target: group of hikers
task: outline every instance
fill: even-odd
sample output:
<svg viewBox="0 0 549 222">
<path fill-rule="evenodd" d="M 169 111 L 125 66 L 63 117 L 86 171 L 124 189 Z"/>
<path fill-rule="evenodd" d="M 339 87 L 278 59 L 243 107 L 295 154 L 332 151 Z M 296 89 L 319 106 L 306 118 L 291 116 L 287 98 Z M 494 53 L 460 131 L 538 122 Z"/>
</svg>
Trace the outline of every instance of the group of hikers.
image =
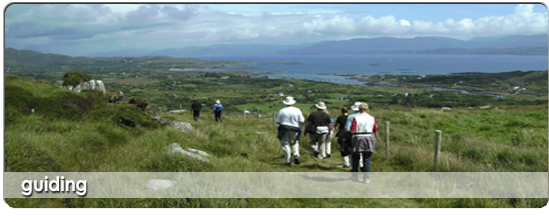
<svg viewBox="0 0 549 222">
<path fill-rule="evenodd" d="M 358 181 L 359 165 L 361 171 L 364 172 L 364 183 L 370 183 L 371 156 L 375 151 L 375 146 L 378 128 L 375 118 L 368 114 L 369 108 L 368 103 L 355 102 L 351 109 L 356 113 L 349 115 L 347 107 L 341 107 L 341 115 L 334 121 L 330 116 L 324 102 L 319 102 L 315 105 L 317 110 L 309 115 L 307 119 L 305 119 L 300 109 L 293 106 L 296 102 L 293 97 L 288 96 L 282 102 L 287 106 L 280 110 L 276 120 L 279 125 L 278 130 L 278 135 L 284 155 L 286 165 L 291 167 L 293 157 L 295 164 L 300 164 L 299 141 L 302 135 L 300 124 L 305 123 L 304 136 L 310 135 L 310 140 L 309 144 L 318 160 L 331 157 L 331 140 L 335 135 L 338 139 L 339 145 L 344 167 L 351 167 L 352 174 L 351 179 Z M 339 127 L 338 132 L 334 133 L 335 129 Z"/>
<path fill-rule="evenodd" d="M 309 135 L 310 139 L 309 145 L 318 159 L 323 159 L 331 157 L 331 141 L 334 136 L 338 138 L 338 142 L 343 160 L 343 167 L 347 168 L 351 167 L 352 174 L 351 179 L 358 181 L 358 176 L 359 168 L 364 174 L 364 183 L 370 183 L 371 156 L 375 153 L 375 148 L 378 126 L 374 117 L 369 114 L 369 107 L 367 103 L 363 102 L 355 102 L 351 109 L 356 112 L 349 115 L 349 111 L 347 107 L 341 107 L 341 114 L 335 121 L 331 118 L 324 102 L 319 102 L 315 105 L 317 110 L 309 115 L 307 119 L 305 119 L 300 109 L 293 106 L 296 102 L 293 97 L 289 96 L 282 101 L 287 106 L 280 110 L 276 119 L 276 123 L 279 124 L 278 131 L 278 135 L 284 155 L 286 166 L 292 166 L 292 156 L 295 164 L 300 164 L 299 140 L 303 136 Z M 213 109 L 216 122 L 222 122 L 221 116 L 223 107 L 219 100 L 216 100 Z M 199 120 L 202 106 L 196 99 L 191 106 L 192 113 L 195 121 Z M 303 133 L 299 124 L 305 124 Z"/>
</svg>

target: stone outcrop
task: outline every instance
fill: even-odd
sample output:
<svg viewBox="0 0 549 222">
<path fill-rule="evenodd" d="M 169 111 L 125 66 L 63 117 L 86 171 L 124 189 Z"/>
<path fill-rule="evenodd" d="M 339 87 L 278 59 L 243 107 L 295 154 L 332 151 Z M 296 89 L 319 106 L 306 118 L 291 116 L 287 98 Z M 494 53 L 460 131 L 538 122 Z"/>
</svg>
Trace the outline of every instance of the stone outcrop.
<svg viewBox="0 0 549 222">
<path fill-rule="evenodd" d="M 103 94 L 106 94 L 105 86 L 103 82 L 100 80 L 89 80 L 91 81 L 84 82 L 75 86 L 75 87 L 69 85 L 65 85 L 61 82 L 58 81 L 57 84 L 61 84 L 61 87 L 76 92 L 80 93 L 83 90 L 97 90 L 103 92 Z"/>
<path fill-rule="evenodd" d="M 161 123 L 165 123 L 168 122 L 164 119 L 160 117 L 156 116 L 151 116 L 151 120 Z"/>
<path fill-rule="evenodd" d="M 181 130 L 182 131 L 187 133 L 188 132 L 192 131 L 193 129 L 192 125 L 189 123 L 178 121 L 172 121 L 174 122 L 169 122 L 171 123 L 167 126 L 171 128 L 176 128 Z"/>
<path fill-rule="evenodd" d="M 210 155 L 202 151 L 189 148 L 189 150 L 194 150 L 191 152 L 182 149 L 180 145 L 176 143 L 172 143 L 167 147 L 168 155 L 173 156 L 182 156 L 188 158 L 197 160 L 206 163 L 211 163 L 209 159 L 206 158 Z"/>
<path fill-rule="evenodd" d="M 189 151 L 193 153 L 195 153 L 204 157 L 208 157 L 211 156 L 207 153 L 200 150 L 192 149 L 193 148 L 188 148 L 188 152 Z"/>
</svg>

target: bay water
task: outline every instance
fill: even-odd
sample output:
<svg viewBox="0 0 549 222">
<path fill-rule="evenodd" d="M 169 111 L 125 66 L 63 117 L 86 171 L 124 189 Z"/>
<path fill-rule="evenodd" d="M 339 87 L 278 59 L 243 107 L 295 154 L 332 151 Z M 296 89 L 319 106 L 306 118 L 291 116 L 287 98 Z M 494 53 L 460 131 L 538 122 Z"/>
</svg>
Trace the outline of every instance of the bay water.
<svg viewBox="0 0 549 222">
<path fill-rule="evenodd" d="M 364 84 L 348 77 L 352 76 L 386 75 L 434 75 L 469 72 L 477 72 L 494 73 L 516 71 L 548 70 L 548 56 L 490 55 L 425 55 L 383 54 L 381 55 L 287 55 L 235 56 L 218 56 L 196 57 L 198 59 L 220 61 L 218 60 L 252 62 L 253 64 L 249 65 L 229 66 L 225 69 L 218 70 L 239 70 L 251 72 L 268 72 L 272 74 L 259 75 L 274 78 L 287 77 L 347 84 Z M 299 64 L 283 64 L 279 62 L 291 62 Z M 263 62 L 268 64 L 259 64 Z"/>
</svg>

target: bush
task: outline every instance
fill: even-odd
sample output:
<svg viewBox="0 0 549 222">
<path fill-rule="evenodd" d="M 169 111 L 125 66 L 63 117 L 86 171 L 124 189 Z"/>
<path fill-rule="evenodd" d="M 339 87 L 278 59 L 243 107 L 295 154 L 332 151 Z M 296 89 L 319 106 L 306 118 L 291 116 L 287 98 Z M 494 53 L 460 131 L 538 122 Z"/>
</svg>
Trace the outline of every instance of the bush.
<svg viewBox="0 0 549 222">
<path fill-rule="evenodd" d="M 74 87 L 84 82 L 86 82 L 92 80 L 92 79 L 89 75 L 76 71 L 70 71 L 72 72 L 68 72 L 63 76 L 62 81 L 63 79 L 63 85 L 67 86 L 71 86 Z"/>
<path fill-rule="evenodd" d="M 146 100 L 141 97 L 135 96 L 136 97 L 131 97 L 129 101 L 129 104 L 133 104 L 137 106 L 137 107 L 143 109 L 141 110 L 145 110 L 149 105 L 150 104 L 149 101 Z"/>
</svg>

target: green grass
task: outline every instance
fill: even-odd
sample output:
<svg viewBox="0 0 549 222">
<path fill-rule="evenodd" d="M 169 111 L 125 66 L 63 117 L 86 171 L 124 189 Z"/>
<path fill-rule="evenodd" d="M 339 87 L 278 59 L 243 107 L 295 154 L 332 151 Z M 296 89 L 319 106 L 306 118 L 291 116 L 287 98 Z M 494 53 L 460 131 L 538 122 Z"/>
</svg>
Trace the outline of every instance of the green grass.
<svg viewBox="0 0 549 222">
<path fill-rule="evenodd" d="M 6 96 L 6 111 L 12 113 L 13 121 L 7 121 L 5 128 L 5 172 L 12 172 L 244 172 L 345 172 L 335 139 L 332 142 L 332 157 L 324 160 L 317 160 L 308 146 L 309 138 L 305 137 L 300 141 L 301 165 L 285 166 L 279 142 L 276 137 L 276 128 L 269 113 L 261 118 L 248 116 L 245 120 L 241 112 L 229 110 L 223 113 L 224 123 L 215 123 L 212 112 L 204 111 L 200 120 L 195 122 L 190 113 L 170 114 L 162 113 L 165 119 L 192 123 L 194 130 L 188 133 L 168 128 L 149 119 L 151 113 L 126 104 L 108 104 L 102 100 L 90 100 L 90 110 L 73 115 L 77 118 L 22 112 L 17 102 Z M 547 172 L 547 105 L 541 106 L 501 107 L 497 110 L 481 110 L 455 109 L 449 112 L 442 112 L 438 109 L 373 108 L 371 113 L 378 121 L 380 128 L 376 153 L 372 160 L 372 172 L 433 172 L 433 150 L 434 130 L 443 130 L 443 146 L 439 171 L 454 172 Z M 5 199 L 11 207 L 233 207 L 415 207 L 544 207 L 548 199 L 322 199 L 241 199 L 101 199 Z M 27 98 L 48 100 L 57 97 L 62 90 L 43 83 L 14 78 L 6 78 L 6 94 L 12 89 L 23 90 L 22 98 Z M 166 146 L 176 142 L 184 148 L 195 148 L 211 154 L 212 165 L 180 158 L 173 158 L 166 154 Z M 384 121 L 391 121 L 391 138 L 390 159 L 386 160 L 384 138 Z M 132 127 L 120 125 L 118 120 L 120 116 L 134 119 L 141 127 Z M 299 103 L 306 117 L 313 110 L 307 109 L 315 103 Z M 330 105 L 333 118 L 339 115 L 338 108 L 346 102 Z M 42 97 L 33 96 L 31 87 L 49 93 Z M 273 111 L 282 108 L 282 103 L 273 102 Z M 94 93 L 70 96 L 93 97 Z"/>
</svg>

